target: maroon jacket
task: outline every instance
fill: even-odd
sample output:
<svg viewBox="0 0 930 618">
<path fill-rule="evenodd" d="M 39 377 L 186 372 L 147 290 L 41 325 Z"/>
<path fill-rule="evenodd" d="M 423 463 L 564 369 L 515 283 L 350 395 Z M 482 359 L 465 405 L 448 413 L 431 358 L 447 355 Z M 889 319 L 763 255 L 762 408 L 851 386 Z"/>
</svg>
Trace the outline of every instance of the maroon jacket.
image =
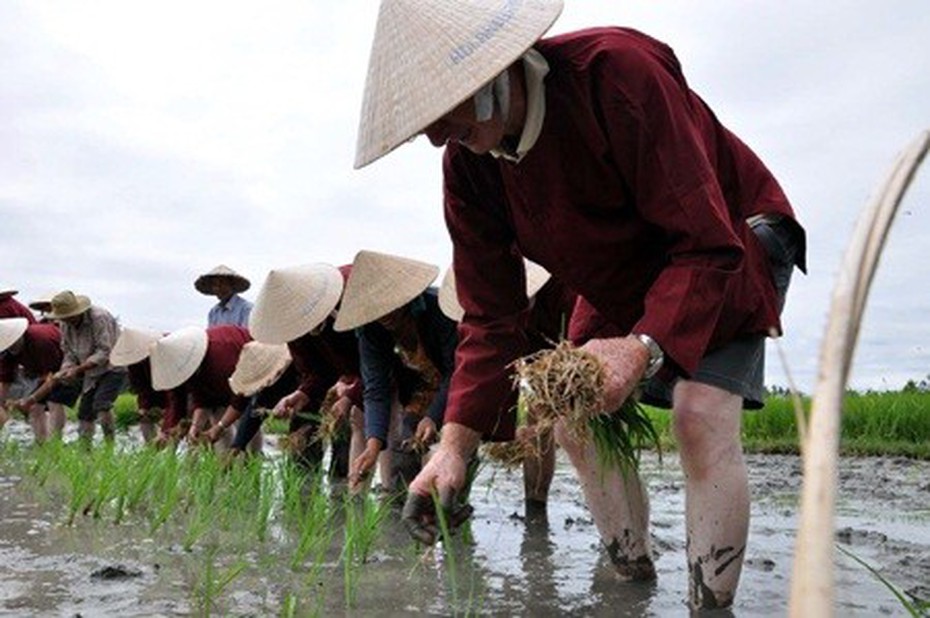
<svg viewBox="0 0 930 618">
<path fill-rule="evenodd" d="M 35 316 L 31 310 L 11 296 L 0 299 L 0 318 L 7 318 L 22 317 L 27 319 L 31 325 L 37 322 Z"/>
<path fill-rule="evenodd" d="M 233 394 L 228 382 L 229 378 L 233 373 L 242 349 L 251 339 L 247 329 L 239 326 L 231 325 L 220 325 L 206 328 L 208 344 L 205 356 L 196 372 L 185 382 L 175 389 L 169 390 L 169 404 L 163 418 L 162 429 L 166 431 L 178 423 L 191 409 L 204 408 L 224 408 L 230 405 L 241 411 L 245 409 L 249 398 Z"/>
<path fill-rule="evenodd" d="M 328 318 L 321 332 L 316 335 L 308 333 L 287 344 L 300 380 L 299 388 L 309 399 L 306 409 L 312 411 L 318 410 L 328 391 L 341 377 L 350 382 L 354 380 L 360 383 L 358 376 L 360 375 L 358 345 L 354 332 L 337 332 L 332 329 L 333 320 Z M 361 387 L 353 388 L 349 396 L 355 405 L 362 407 Z"/>
<path fill-rule="evenodd" d="M 43 377 L 49 373 L 57 371 L 61 366 L 63 354 L 60 347 L 61 335 L 57 325 L 49 323 L 33 323 L 28 325 L 23 337 L 23 348 L 18 354 L 14 355 L 7 354 L 0 358 L 0 383 L 12 383 L 15 379 L 16 369 L 20 364 L 28 377 L 33 378 Z"/>
<path fill-rule="evenodd" d="M 446 418 L 491 435 L 500 424 L 502 438 L 513 424 L 493 413 L 511 393 L 509 363 L 527 352 L 522 255 L 536 262 L 567 283 L 587 302 L 578 306 L 595 310 L 619 331 L 650 334 L 664 348 L 669 368 L 687 378 L 707 352 L 740 337 L 779 327 L 778 302 L 765 252 L 744 220 L 751 215 L 766 213 L 794 219 L 792 210 L 780 186 L 756 155 L 723 125 L 688 86 L 671 48 L 634 30 L 602 27 L 538 41 L 536 47 L 551 66 L 545 81 L 546 114 L 538 141 L 519 163 L 476 155 L 454 142 L 445 149 L 444 165 L 446 222 L 453 242 L 458 297 L 465 310 Z M 585 323 L 585 310 L 576 310 L 573 319 Z M 581 328 L 573 329 L 579 340 L 591 336 Z"/>
</svg>

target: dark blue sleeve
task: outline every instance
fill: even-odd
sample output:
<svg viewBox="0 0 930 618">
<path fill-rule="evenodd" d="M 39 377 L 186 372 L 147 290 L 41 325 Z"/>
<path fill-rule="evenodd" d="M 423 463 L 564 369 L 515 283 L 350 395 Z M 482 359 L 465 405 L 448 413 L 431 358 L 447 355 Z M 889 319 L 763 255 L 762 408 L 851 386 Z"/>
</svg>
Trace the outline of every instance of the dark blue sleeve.
<svg viewBox="0 0 930 618">
<path fill-rule="evenodd" d="M 393 338 L 379 325 L 366 325 L 356 331 L 358 339 L 361 375 L 363 382 L 363 395 L 366 439 L 375 438 L 381 440 L 382 448 L 386 447 L 391 413 L 391 408 L 393 377 L 392 363 L 393 353 Z"/>
<path fill-rule="evenodd" d="M 264 417 L 255 413 L 254 397 L 252 397 L 241 416 L 237 425 L 232 444 L 232 448 L 237 450 L 244 451 L 249 443 L 261 427 L 264 421 Z"/>
</svg>

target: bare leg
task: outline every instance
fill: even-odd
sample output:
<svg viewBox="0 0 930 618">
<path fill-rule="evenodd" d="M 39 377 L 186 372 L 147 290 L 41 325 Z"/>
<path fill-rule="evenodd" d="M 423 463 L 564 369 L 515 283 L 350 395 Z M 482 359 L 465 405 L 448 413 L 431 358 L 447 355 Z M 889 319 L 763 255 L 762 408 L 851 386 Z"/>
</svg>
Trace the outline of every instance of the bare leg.
<svg viewBox="0 0 930 618">
<path fill-rule="evenodd" d="M 686 481 L 686 518 L 690 605 L 696 609 L 726 608 L 732 604 L 742 568 L 748 534 L 749 516 L 748 477 L 742 451 L 740 432 L 742 398 L 716 387 L 689 381 L 679 381 L 674 390 L 674 428 Z"/>
<path fill-rule="evenodd" d="M 48 402 L 48 422 L 50 433 L 56 437 L 61 438 L 63 433 L 66 421 L 66 413 L 63 405 L 59 403 Z"/>
<path fill-rule="evenodd" d="M 80 439 L 89 442 L 93 440 L 95 429 L 95 421 L 79 420 L 78 425 L 78 434 Z"/>
<path fill-rule="evenodd" d="M 105 439 L 111 441 L 115 438 L 115 423 L 112 409 L 99 412 L 99 421 Z"/>
<path fill-rule="evenodd" d="M 5 406 L 2 404 L 0 404 L 0 430 L 7 423 L 10 418 Z"/>
<path fill-rule="evenodd" d="M 47 439 L 49 434 L 47 416 L 45 406 L 41 404 L 35 404 L 30 407 L 28 415 L 30 424 L 32 428 L 36 442 L 39 443 L 43 442 Z"/>
<path fill-rule="evenodd" d="M 542 432 L 529 439 L 534 440 L 538 448 L 539 456 L 524 457 L 523 465 L 525 500 L 528 507 L 545 507 L 547 502 L 548 494 L 554 474 L 555 464 L 555 449 L 554 432 L 550 430 Z"/>
<path fill-rule="evenodd" d="M 560 446 L 564 448 L 574 466 L 589 508 L 602 540 L 621 578 L 632 581 L 643 581 L 655 579 L 655 573 L 649 534 L 649 507 L 647 495 L 638 474 L 630 473 L 625 475 L 616 470 L 604 470 L 597 464 L 596 455 L 593 445 L 583 445 L 570 436 L 563 423 L 559 421 L 555 428 L 555 437 Z"/>
</svg>

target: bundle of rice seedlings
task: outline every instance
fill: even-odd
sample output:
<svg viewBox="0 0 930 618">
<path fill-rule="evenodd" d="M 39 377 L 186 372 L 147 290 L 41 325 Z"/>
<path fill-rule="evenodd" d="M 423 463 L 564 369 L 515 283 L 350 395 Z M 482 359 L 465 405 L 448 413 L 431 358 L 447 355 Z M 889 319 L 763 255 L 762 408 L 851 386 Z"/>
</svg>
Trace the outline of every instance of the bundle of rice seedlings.
<svg viewBox="0 0 930 618">
<path fill-rule="evenodd" d="M 338 399 L 335 388 L 331 388 L 327 393 L 320 407 L 319 416 L 319 423 L 316 431 L 312 438 L 315 441 L 332 443 L 334 439 L 340 436 L 345 429 L 346 425 L 346 419 L 336 413 L 334 406 Z"/>
<path fill-rule="evenodd" d="M 497 463 L 506 469 L 513 469 L 521 466 L 525 460 L 531 459 L 542 460 L 544 449 L 553 447 L 547 442 L 543 442 L 554 421 L 545 420 L 536 423 L 531 436 L 525 437 L 518 437 L 511 441 L 488 443 L 482 446 L 483 453 L 486 459 Z"/>
<path fill-rule="evenodd" d="M 601 466 L 616 468 L 623 472 L 638 469 L 640 450 L 651 446 L 659 449 L 659 437 L 651 421 L 635 397 L 630 397 L 616 411 L 604 412 L 605 369 L 598 358 L 573 346 L 569 341 L 561 341 L 555 348 L 541 351 L 516 361 L 514 379 L 528 408 L 534 410 L 540 422 L 552 424 L 559 419 L 564 419 L 566 428 L 572 437 L 582 443 L 593 443 Z"/>
</svg>

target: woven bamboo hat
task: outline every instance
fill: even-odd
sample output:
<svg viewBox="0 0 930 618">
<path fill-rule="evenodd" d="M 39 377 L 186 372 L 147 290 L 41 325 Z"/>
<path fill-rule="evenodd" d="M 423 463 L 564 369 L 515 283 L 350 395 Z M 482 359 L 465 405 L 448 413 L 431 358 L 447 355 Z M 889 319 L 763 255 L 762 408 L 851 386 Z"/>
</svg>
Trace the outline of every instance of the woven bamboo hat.
<svg viewBox="0 0 930 618">
<path fill-rule="evenodd" d="M 287 346 L 283 344 L 267 344 L 256 341 L 252 341 L 245 344 L 239 356 L 235 370 L 229 380 L 230 387 L 234 393 L 244 396 L 250 396 L 275 383 L 291 363 L 291 357 Z"/>
<path fill-rule="evenodd" d="M 17 317 L 13 318 L 6 318 L 0 319 L 0 353 L 4 352 L 18 341 L 26 331 L 29 323 L 27 319 L 22 317 Z"/>
<path fill-rule="evenodd" d="M 561 12 L 563 0 L 526 0 L 519 2 L 503 2 L 499 0 L 463 0 L 444 2 L 433 0 L 382 0 L 371 51 L 358 132 L 355 167 L 360 168 L 383 156 L 421 131 L 474 93 L 515 61 L 549 29 Z"/>
<path fill-rule="evenodd" d="M 339 302 L 343 289 L 343 277 L 338 268 L 329 264 L 315 263 L 273 270 L 269 272 L 257 298 L 249 319 L 249 329 L 253 338 L 264 343 L 281 344 L 295 340 L 318 326 L 330 315 Z"/>
<path fill-rule="evenodd" d="M 167 390 L 175 388 L 187 381 L 196 371 L 206 355 L 208 343 L 206 330 L 199 327 L 186 327 L 175 331 L 159 339 L 151 348 L 150 355 L 152 386 L 155 390 Z"/>
<path fill-rule="evenodd" d="M 91 301 L 87 296 L 77 295 L 70 290 L 66 290 L 59 293 L 52 297 L 51 302 L 51 309 L 47 317 L 54 319 L 63 319 L 76 316 L 81 314 L 88 310 L 91 306 Z"/>
<path fill-rule="evenodd" d="M 18 294 L 18 290 L 12 287 L 6 286 L 0 283 L 0 300 L 2 300 L 15 295 Z"/>
<path fill-rule="evenodd" d="M 439 270 L 437 266 L 411 259 L 369 251 L 359 251 L 355 257 L 351 273 L 347 282 L 338 314 L 334 326 L 336 331 L 347 331 L 372 322 L 403 306 L 425 291 L 438 275 Z"/>
<path fill-rule="evenodd" d="M 195 281 L 194 285 L 197 290 L 203 294 L 208 295 L 213 295 L 213 284 L 218 279 L 225 279 L 231 282 L 232 286 L 233 292 L 239 294 L 249 289 L 251 281 L 227 266 L 223 265 L 219 265 L 207 273 L 200 275 Z"/>
<path fill-rule="evenodd" d="M 119 336 L 110 353 L 110 363 L 115 366 L 128 366 L 142 361 L 150 355 L 152 346 L 161 338 L 161 333 L 145 329 L 136 329 L 123 327 L 120 332 Z"/>
<path fill-rule="evenodd" d="M 439 291 L 438 300 L 440 308 L 446 316 L 455 321 L 461 321 L 464 314 L 464 310 L 458 301 L 455 284 L 454 272 L 451 266 L 445 272 Z M 544 286 L 551 276 L 547 270 L 533 262 L 525 259 L 526 293 L 528 299 L 533 298 L 540 289 Z"/>
</svg>

